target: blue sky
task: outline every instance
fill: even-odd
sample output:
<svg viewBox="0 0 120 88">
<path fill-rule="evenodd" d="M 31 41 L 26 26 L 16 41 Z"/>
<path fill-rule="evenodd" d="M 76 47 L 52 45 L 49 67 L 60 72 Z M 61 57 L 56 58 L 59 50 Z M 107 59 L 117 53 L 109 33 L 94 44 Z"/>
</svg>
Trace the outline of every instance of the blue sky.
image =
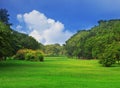
<svg viewBox="0 0 120 88">
<path fill-rule="evenodd" d="M 62 44 L 71 36 L 79 30 L 84 29 L 88 29 L 94 26 L 95 25 L 97 25 L 97 21 L 101 20 L 118 19 L 120 18 L 120 0 L 0 0 L 0 8 L 5 8 L 9 11 L 10 17 L 10 22 L 14 24 L 13 25 L 12 28 L 18 31 L 26 33 L 32 36 L 40 42 L 44 44 L 49 44 L 58 43 Z"/>
</svg>

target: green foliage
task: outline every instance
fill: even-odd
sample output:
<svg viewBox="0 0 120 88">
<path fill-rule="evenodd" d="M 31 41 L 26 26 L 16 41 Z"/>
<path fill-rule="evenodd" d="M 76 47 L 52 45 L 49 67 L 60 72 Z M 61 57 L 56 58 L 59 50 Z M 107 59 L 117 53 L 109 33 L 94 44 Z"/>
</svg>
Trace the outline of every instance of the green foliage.
<svg viewBox="0 0 120 88">
<path fill-rule="evenodd" d="M 67 51 L 67 55 L 71 57 L 75 56 L 76 57 L 80 58 L 84 58 L 84 51 L 83 53 L 84 48 L 85 47 L 83 47 L 86 39 L 89 35 L 89 32 L 88 32 L 84 30 L 82 31 L 80 31 L 72 37 L 67 41 L 66 42 L 66 46 L 65 47 Z"/>
<path fill-rule="evenodd" d="M 26 49 L 20 49 L 22 50 L 18 50 L 18 51 L 14 57 L 14 58 L 18 60 L 22 60 L 35 61 L 44 61 L 43 53 L 42 52 L 37 50 L 35 51 L 36 50 Z"/>
<path fill-rule="evenodd" d="M 100 63 L 101 64 L 106 67 L 110 67 L 111 65 L 115 63 L 115 58 L 113 57 L 111 52 L 105 52 L 107 53 L 103 53 L 100 57 L 99 55 L 100 61 L 99 60 Z"/>
<path fill-rule="evenodd" d="M 34 53 L 33 55 L 33 52 L 29 53 L 31 52 L 25 54 L 25 60 L 32 61 L 36 61 L 36 57 Z"/>
<path fill-rule="evenodd" d="M 44 48 L 44 52 L 46 56 L 61 56 L 65 55 L 65 51 L 64 46 L 60 46 L 59 44 L 52 44 L 50 45 L 45 45 Z"/>
<path fill-rule="evenodd" d="M 13 55 L 13 51 L 14 51 L 12 47 L 12 41 L 10 39 L 12 38 L 11 33 L 11 31 L 9 27 L 7 26 L 2 22 L 0 22 L 0 59 L 3 59 L 1 58 Z"/>
<path fill-rule="evenodd" d="M 16 54 L 15 56 L 14 54 L 14 58 L 18 60 L 25 60 L 25 57 L 27 54 L 28 53 L 31 51 L 26 49 L 20 49 L 22 50 L 18 50 Z"/>
<path fill-rule="evenodd" d="M 101 56 L 98 56 L 102 59 L 100 59 L 100 63 L 103 64 L 103 65 L 108 67 L 115 63 L 117 60 L 118 64 L 120 60 L 120 47 L 119 43 L 115 42 L 111 43 L 113 44 L 108 45 L 104 52 Z"/>
<path fill-rule="evenodd" d="M 70 57 L 75 57 L 85 59 L 99 59 L 100 57 L 100 63 L 101 61 L 104 66 L 110 66 L 116 62 L 117 60 L 119 63 L 120 58 L 120 54 L 119 50 L 120 52 L 119 46 L 120 48 L 120 20 L 114 20 L 104 21 L 102 20 L 98 22 L 99 24 L 99 25 L 94 27 L 90 30 L 86 30 L 80 31 L 73 36 L 67 41 L 66 42 L 65 48 L 67 52 L 67 55 Z"/>
<path fill-rule="evenodd" d="M 10 26 L 11 24 L 8 22 L 9 20 L 8 16 L 9 17 L 8 11 L 5 9 L 0 9 L 0 60 L 2 60 L 2 59 L 13 55 L 20 49 L 24 49 L 24 48 L 36 50 L 38 49 L 42 49 L 43 45 L 42 44 L 37 42 L 33 37 L 29 36 L 26 34 L 20 33 L 11 29 Z"/>
<path fill-rule="evenodd" d="M 42 44 L 37 42 L 34 38 L 25 34 L 14 31 L 13 30 L 12 36 L 13 36 L 12 40 L 13 38 L 12 42 L 13 40 L 13 47 L 15 50 L 15 52 L 19 50 L 20 49 L 26 48 L 29 49 L 37 50 L 38 49 L 42 49 L 43 45 Z"/>
<path fill-rule="evenodd" d="M 14 55 L 19 49 L 23 49 L 24 48 L 36 50 L 37 49 L 42 49 L 43 45 L 39 43 L 32 37 L 25 34 L 20 33 L 13 30 L 9 28 L 10 27 L 6 25 L 2 22 L 0 22 L 0 58 L 1 58 Z"/>
<path fill-rule="evenodd" d="M 37 55 L 36 59 L 42 62 L 44 61 L 44 58 L 42 54 L 37 54 L 36 57 Z"/>
<path fill-rule="evenodd" d="M 0 9 L 0 21 L 7 25 L 12 25 L 8 22 L 9 20 L 9 15 L 7 10 L 5 9 Z"/>
<path fill-rule="evenodd" d="M 43 60 L 44 62 L 44 56 L 43 58 L 44 54 L 42 51 L 38 50 L 37 49 L 35 53 L 36 57 L 37 60 L 42 62 Z"/>
</svg>

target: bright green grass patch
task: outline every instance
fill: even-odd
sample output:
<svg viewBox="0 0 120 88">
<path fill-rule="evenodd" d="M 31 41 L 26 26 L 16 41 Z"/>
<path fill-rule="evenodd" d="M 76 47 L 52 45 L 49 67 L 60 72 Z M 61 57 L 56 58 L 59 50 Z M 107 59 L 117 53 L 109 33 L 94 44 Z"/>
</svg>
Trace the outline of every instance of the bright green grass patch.
<svg viewBox="0 0 120 88">
<path fill-rule="evenodd" d="M 0 88 L 119 88 L 120 86 L 120 67 L 114 67 L 106 68 L 99 65 L 97 60 L 83 60 L 69 59 L 65 57 L 46 57 L 44 62 L 39 62 L 21 61 L 12 61 L 0 62 Z"/>
</svg>

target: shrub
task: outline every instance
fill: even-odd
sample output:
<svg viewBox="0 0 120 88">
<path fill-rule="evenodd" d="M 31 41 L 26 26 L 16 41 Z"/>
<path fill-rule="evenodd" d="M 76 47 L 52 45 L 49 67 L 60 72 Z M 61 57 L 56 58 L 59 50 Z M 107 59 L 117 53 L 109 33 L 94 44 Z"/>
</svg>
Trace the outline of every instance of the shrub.
<svg viewBox="0 0 120 88">
<path fill-rule="evenodd" d="M 44 60 L 43 52 L 42 52 L 39 50 L 36 51 L 36 56 L 37 60 L 43 62 Z"/>
<path fill-rule="evenodd" d="M 34 61 L 36 57 L 35 56 L 33 53 L 27 53 L 25 56 L 25 60 L 32 61 Z"/>
<path fill-rule="evenodd" d="M 115 63 L 115 60 L 112 58 L 102 58 L 100 61 L 101 64 L 106 67 L 110 67 L 111 65 Z"/>
<path fill-rule="evenodd" d="M 119 64 L 120 58 L 120 47 L 119 43 L 113 42 L 113 43 L 106 46 L 105 50 L 102 55 L 98 56 L 102 59 L 100 59 L 100 63 L 104 65 L 102 66 L 110 67 L 111 65 L 116 63 L 116 60 Z"/>
<path fill-rule="evenodd" d="M 37 56 L 37 60 L 41 61 L 42 63 L 44 60 L 44 59 L 43 55 L 39 54 Z"/>
<path fill-rule="evenodd" d="M 106 67 L 110 67 L 111 65 L 115 63 L 115 59 L 112 52 L 105 52 L 107 53 L 103 53 L 100 57 L 99 55 L 100 59 L 99 63 Z"/>
<path fill-rule="evenodd" d="M 25 60 L 25 56 L 28 51 L 29 50 L 24 49 L 20 49 L 20 51 L 19 49 L 14 57 L 15 59 L 20 60 Z"/>
<path fill-rule="evenodd" d="M 26 49 L 23 49 L 19 50 L 15 56 L 13 57 L 18 60 L 22 60 L 35 61 L 44 61 L 43 53 L 40 51 L 38 50 L 34 51 L 36 50 Z"/>
</svg>

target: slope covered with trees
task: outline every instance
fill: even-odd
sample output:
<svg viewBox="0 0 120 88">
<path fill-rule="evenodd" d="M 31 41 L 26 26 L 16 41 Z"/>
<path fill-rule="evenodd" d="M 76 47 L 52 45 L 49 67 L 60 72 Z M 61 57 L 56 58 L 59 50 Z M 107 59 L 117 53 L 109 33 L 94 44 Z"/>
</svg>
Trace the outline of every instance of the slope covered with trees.
<svg viewBox="0 0 120 88">
<path fill-rule="evenodd" d="M 43 45 L 37 42 L 33 37 L 29 36 L 26 34 L 20 33 L 13 30 L 8 26 L 1 22 L 0 23 L 0 55 L 1 59 L 3 57 L 10 56 L 14 54 L 20 49 L 26 49 L 24 48 L 29 49 L 37 50 L 35 49 L 41 49 Z"/>
<path fill-rule="evenodd" d="M 119 62 L 120 58 L 120 20 L 114 20 L 104 21 L 102 20 L 98 22 L 99 24 L 99 25 L 94 27 L 90 30 L 83 30 L 78 32 L 68 40 L 67 39 L 65 47 L 67 51 L 67 55 L 71 57 L 75 57 L 85 59 L 100 59 L 100 63 L 104 65 L 105 66 L 110 66 L 116 62 L 116 61 Z"/>
<path fill-rule="evenodd" d="M 29 49 L 34 49 L 32 50 L 41 49 L 43 45 L 42 44 L 37 42 L 33 37 L 29 36 L 26 34 L 20 33 L 16 31 L 15 31 L 12 29 L 10 27 L 11 24 L 9 22 L 9 14 L 8 14 L 6 9 L 0 9 L 0 60 L 4 58 L 3 57 L 11 56 L 15 54 L 19 49 L 26 49 L 24 48 Z"/>
</svg>

